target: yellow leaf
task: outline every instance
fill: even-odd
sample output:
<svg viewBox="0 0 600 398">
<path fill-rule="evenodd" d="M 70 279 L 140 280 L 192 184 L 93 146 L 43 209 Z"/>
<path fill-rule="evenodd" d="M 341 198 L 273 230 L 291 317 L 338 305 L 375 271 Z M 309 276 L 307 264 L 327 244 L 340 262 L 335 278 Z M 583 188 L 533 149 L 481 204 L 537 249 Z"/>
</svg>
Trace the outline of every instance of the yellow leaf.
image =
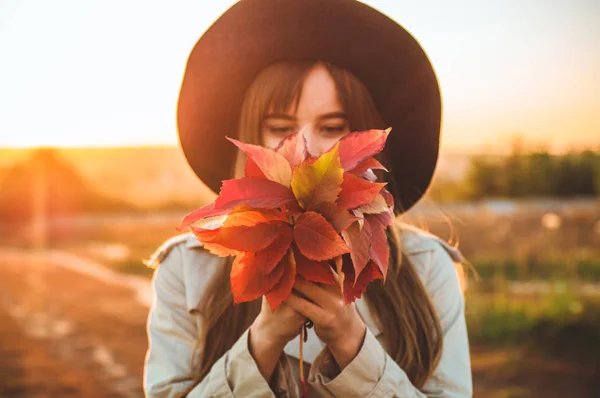
<svg viewBox="0 0 600 398">
<path fill-rule="evenodd" d="M 337 143 L 331 150 L 322 155 L 312 164 L 308 161 L 301 163 L 294 171 L 291 183 L 292 190 L 299 204 L 305 209 L 309 209 L 323 202 L 334 202 L 341 190 L 341 186 L 344 171 L 341 166 L 339 154 L 339 146 Z"/>
</svg>

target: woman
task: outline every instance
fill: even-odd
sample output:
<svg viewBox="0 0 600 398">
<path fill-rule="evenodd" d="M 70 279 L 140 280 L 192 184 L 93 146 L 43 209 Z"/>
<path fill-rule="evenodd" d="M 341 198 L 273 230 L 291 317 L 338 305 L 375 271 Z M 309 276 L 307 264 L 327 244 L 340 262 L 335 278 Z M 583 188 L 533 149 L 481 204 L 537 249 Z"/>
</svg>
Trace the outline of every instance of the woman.
<svg viewBox="0 0 600 398">
<path fill-rule="evenodd" d="M 147 397 L 298 396 L 298 375 L 300 365 L 308 375 L 308 396 L 365 397 L 468 397 L 472 390 L 463 296 L 456 267 L 462 258 L 459 252 L 434 236 L 400 223 L 387 231 L 392 254 L 386 282 L 374 281 L 356 303 L 344 307 L 340 290 L 296 279 L 295 292 L 273 312 L 264 300 L 233 305 L 229 279 L 230 261 L 204 251 L 193 235 L 185 234 L 166 242 L 150 260 L 157 267 L 153 281 L 155 296 L 148 323 L 149 345 L 143 381 Z M 235 136 L 242 141 L 274 147 L 288 135 L 301 130 L 312 155 L 319 155 L 350 131 L 393 127 L 380 160 L 391 171 L 386 175 L 398 215 L 420 199 L 430 182 L 438 155 L 441 103 L 437 82 L 430 63 L 417 42 L 395 22 L 367 6 L 352 0 L 242 0 L 221 16 L 196 44 L 189 58 L 179 100 L 178 125 L 181 145 L 194 172 L 216 192 L 222 180 L 243 174 L 243 158 L 224 137 Z M 304 364 L 299 362 L 299 331 L 308 318 L 314 323 L 304 346 Z"/>
</svg>

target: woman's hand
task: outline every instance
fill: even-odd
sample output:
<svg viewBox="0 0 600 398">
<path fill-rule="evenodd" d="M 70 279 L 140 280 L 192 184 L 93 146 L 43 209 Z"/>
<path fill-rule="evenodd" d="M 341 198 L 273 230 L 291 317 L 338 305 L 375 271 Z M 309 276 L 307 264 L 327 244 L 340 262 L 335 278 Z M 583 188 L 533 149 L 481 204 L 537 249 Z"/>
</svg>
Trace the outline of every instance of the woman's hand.
<svg viewBox="0 0 600 398">
<path fill-rule="evenodd" d="M 342 293 L 339 285 L 322 285 L 309 282 L 298 276 L 294 285 L 294 289 L 304 295 L 307 299 L 301 297 L 293 292 L 284 302 L 299 313 L 313 321 L 316 333 L 322 341 L 326 343 L 341 369 L 348 365 L 358 353 L 362 345 L 366 331 L 366 327 L 356 309 L 354 303 L 345 306 Z"/>
<path fill-rule="evenodd" d="M 262 299 L 261 311 L 253 323 L 250 328 L 249 343 L 249 349 L 259 369 L 265 380 L 269 381 L 272 375 L 279 358 L 286 344 L 297 336 L 300 332 L 302 326 L 306 321 L 306 317 L 300 314 L 285 303 L 283 303 L 273 312 L 264 295 Z"/>
<path fill-rule="evenodd" d="M 251 327 L 252 332 L 256 331 L 260 336 L 276 345 L 284 346 L 298 335 L 302 326 L 307 321 L 306 317 L 300 314 L 284 302 L 273 312 L 264 295 L 262 301 L 261 310 Z"/>
</svg>

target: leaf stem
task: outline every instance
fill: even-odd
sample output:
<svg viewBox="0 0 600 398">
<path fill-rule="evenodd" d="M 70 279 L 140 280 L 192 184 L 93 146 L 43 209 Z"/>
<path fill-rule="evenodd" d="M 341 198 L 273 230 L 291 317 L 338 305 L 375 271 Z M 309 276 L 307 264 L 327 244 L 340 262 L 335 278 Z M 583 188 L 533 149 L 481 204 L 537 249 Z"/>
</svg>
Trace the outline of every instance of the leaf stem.
<svg viewBox="0 0 600 398">
<path fill-rule="evenodd" d="M 304 374 L 303 350 L 303 344 L 307 336 L 306 324 L 301 327 L 299 343 L 299 369 L 301 385 L 302 392 L 301 395 L 302 398 L 307 398 L 308 396 L 307 386 Z"/>
</svg>

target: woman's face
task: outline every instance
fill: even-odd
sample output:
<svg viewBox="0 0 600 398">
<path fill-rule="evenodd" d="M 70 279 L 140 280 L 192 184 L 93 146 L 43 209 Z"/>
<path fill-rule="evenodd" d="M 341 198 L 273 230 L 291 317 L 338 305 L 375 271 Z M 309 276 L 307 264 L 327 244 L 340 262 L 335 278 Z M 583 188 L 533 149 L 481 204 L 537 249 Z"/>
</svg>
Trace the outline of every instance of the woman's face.
<svg viewBox="0 0 600 398">
<path fill-rule="evenodd" d="M 306 139 L 308 150 L 312 156 L 319 156 L 332 147 L 340 138 L 349 133 L 349 125 L 341 105 L 338 100 L 334 82 L 329 73 L 322 65 L 317 65 L 309 71 L 303 85 L 297 108 L 295 114 L 293 107 L 285 114 L 278 114 L 268 113 L 262 122 L 261 134 L 264 145 L 273 149 L 288 135 L 301 130 Z"/>
</svg>

